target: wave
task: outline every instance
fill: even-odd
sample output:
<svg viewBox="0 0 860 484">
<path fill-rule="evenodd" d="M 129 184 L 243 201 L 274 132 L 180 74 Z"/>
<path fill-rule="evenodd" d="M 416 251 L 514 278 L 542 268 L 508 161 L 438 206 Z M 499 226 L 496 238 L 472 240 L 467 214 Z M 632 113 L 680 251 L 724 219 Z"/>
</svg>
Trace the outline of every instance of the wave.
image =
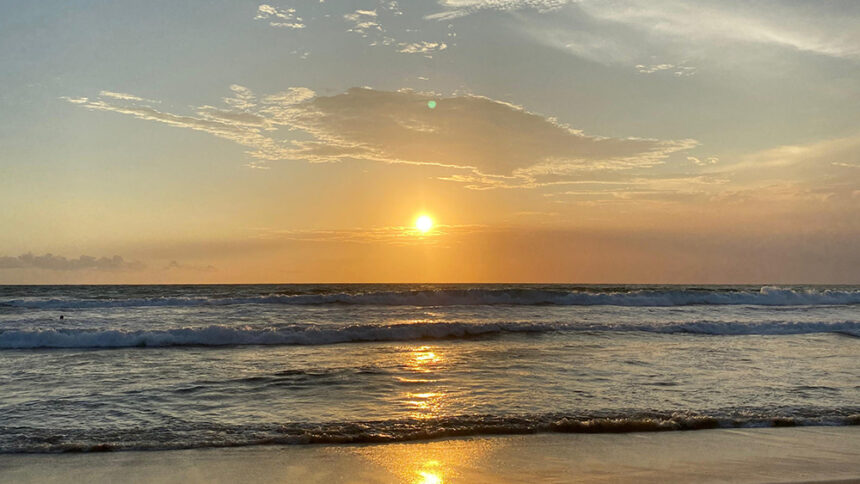
<svg viewBox="0 0 860 484">
<path fill-rule="evenodd" d="M 782 288 L 771 286 L 766 286 L 756 289 L 720 288 L 696 288 L 674 289 L 660 288 L 601 290 L 594 288 L 563 289 L 549 288 L 485 288 L 401 290 L 393 291 L 373 291 L 354 293 L 343 292 L 318 294 L 272 294 L 241 297 L 154 297 L 103 299 L 98 298 L 78 299 L 13 299 L 0 302 L 0 306 L 35 309 L 74 309 L 152 306 L 208 306 L 250 304 L 317 305 L 339 304 L 344 305 L 405 306 L 536 305 L 588 306 L 593 305 L 642 306 L 727 305 L 791 306 L 796 305 L 845 305 L 860 304 L 860 289 Z"/>
<path fill-rule="evenodd" d="M 489 435 L 551 433 L 616 433 L 699 430 L 721 428 L 745 428 L 828 425 L 833 426 L 860 425 L 860 408 L 797 412 L 742 412 L 707 414 L 684 412 L 644 412 L 628 414 L 569 415 L 561 414 L 499 416 L 487 415 L 470 415 L 416 419 L 352 422 L 266 424 L 251 425 L 181 424 L 170 427 L 119 429 L 67 429 L 59 430 L 27 427 L 0 427 L 0 453 L 89 452 L 123 450 L 158 450 L 265 445 L 392 443 L 455 437 Z"/>
<path fill-rule="evenodd" d="M 462 338 L 507 332 L 544 332 L 553 330 L 550 325 L 510 323 L 411 323 L 386 325 L 356 325 L 329 328 L 306 326 L 292 326 L 285 328 L 255 328 L 247 326 L 234 327 L 221 325 L 159 330 L 139 330 L 135 331 L 115 329 L 105 330 L 73 329 L 12 330 L 0 332 L 0 348 L 6 349 L 45 348 L 107 348 L 185 346 L 272 345 L 321 345 L 350 342 L 401 341 L 428 339 Z"/>
<path fill-rule="evenodd" d="M 9 330 L 0 332 L 0 349 L 73 348 L 98 348 L 260 345 L 321 345 L 341 343 L 456 339 L 506 334 L 587 331 L 645 332 L 656 333 L 683 333 L 709 335 L 783 335 L 817 333 L 837 333 L 860 338 L 860 322 L 854 321 L 805 323 L 783 322 L 753 322 L 696 321 L 680 323 L 629 324 L 500 322 L 496 323 L 423 322 L 382 325 L 318 326 L 256 327 L 216 325 L 156 330 L 91 329 L 55 329 Z"/>
</svg>

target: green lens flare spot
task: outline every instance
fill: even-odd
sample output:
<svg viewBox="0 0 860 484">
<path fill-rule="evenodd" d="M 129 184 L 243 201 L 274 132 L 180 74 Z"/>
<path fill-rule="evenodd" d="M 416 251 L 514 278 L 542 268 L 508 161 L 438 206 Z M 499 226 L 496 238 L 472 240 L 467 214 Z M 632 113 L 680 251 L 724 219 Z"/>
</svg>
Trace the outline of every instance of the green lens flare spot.
<svg viewBox="0 0 860 484">
<path fill-rule="evenodd" d="M 428 108 L 433 109 L 435 108 L 437 104 L 436 101 L 432 100 L 431 100 L 427 102 L 427 104 Z"/>
</svg>

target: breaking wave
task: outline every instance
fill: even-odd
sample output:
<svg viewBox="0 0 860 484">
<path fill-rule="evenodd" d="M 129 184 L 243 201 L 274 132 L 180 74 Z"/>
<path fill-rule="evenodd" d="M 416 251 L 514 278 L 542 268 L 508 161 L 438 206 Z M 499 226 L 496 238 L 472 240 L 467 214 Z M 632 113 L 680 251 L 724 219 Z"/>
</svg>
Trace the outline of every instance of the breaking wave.
<svg viewBox="0 0 860 484">
<path fill-rule="evenodd" d="M 668 333 L 683 333 L 709 335 L 783 335 L 817 333 L 837 333 L 860 338 L 860 322 L 855 321 L 806 323 L 792 322 L 753 322 L 698 321 L 679 323 L 607 324 L 601 323 L 531 323 L 523 322 L 467 323 L 448 322 L 428 323 L 423 322 L 382 325 L 361 324 L 346 326 L 318 326 L 298 325 L 258 328 L 247 326 L 216 325 L 157 330 L 85 329 L 55 329 L 9 330 L 0 332 L 0 349 L 161 347 L 182 346 L 283 345 L 323 345 L 340 343 L 455 339 L 516 333 L 537 333 L 587 331 L 600 331 Z"/>
<path fill-rule="evenodd" d="M 169 427 L 118 429 L 57 430 L 26 427 L 0 427 L 0 453 L 89 452 L 124 450 L 166 450 L 195 448 L 270 445 L 389 443 L 466 436 L 547 433 L 618 433 L 697 430 L 720 428 L 742 428 L 828 425 L 835 426 L 860 424 L 859 408 L 818 411 L 784 412 L 748 411 L 709 414 L 682 412 L 644 412 L 629 414 L 564 415 L 558 414 L 501 416 L 487 415 L 469 415 L 432 418 L 353 422 L 263 424 L 253 425 L 182 424 Z"/>
</svg>

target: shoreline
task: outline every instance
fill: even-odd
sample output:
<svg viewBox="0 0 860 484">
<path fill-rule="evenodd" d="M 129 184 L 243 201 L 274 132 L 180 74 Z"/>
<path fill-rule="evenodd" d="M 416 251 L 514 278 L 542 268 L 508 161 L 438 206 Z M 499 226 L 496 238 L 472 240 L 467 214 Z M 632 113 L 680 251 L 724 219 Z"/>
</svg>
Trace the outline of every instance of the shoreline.
<svg viewBox="0 0 860 484">
<path fill-rule="evenodd" d="M 438 440 L 382 444 L 300 445 L 68 454 L 0 454 L 0 482 L 306 482 L 421 482 L 425 483 L 460 482 L 658 482 L 679 481 L 720 482 L 860 482 L 860 427 L 792 427 L 786 428 L 718 429 L 689 432 L 659 432 L 612 434 L 545 434 L 463 437 Z"/>
</svg>

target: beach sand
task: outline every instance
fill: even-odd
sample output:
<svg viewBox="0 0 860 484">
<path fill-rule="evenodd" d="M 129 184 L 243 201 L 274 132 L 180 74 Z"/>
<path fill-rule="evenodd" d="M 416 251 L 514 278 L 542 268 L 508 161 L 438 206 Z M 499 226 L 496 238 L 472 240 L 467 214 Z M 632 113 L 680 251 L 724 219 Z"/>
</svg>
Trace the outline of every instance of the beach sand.
<svg viewBox="0 0 860 484">
<path fill-rule="evenodd" d="M 809 427 L 805 428 L 729 429 L 680 432 L 612 434 L 550 434 L 461 438 L 422 442 L 363 445 L 262 446 L 254 447 L 165 451 L 0 456 L 0 481 L 54 483 L 85 482 L 286 482 L 414 482 L 418 483 L 471 482 L 860 482 L 860 427 Z"/>
</svg>

